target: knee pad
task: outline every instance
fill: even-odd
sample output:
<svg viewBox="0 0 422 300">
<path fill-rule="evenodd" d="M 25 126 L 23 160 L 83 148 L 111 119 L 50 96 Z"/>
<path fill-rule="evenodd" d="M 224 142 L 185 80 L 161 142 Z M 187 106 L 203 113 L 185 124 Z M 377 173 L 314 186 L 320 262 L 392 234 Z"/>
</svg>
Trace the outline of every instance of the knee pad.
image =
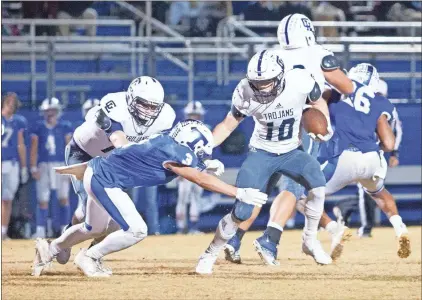
<svg viewBox="0 0 422 300">
<path fill-rule="evenodd" d="M 253 210 L 255 205 L 247 204 L 238 200 L 236 200 L 232 212 L 232 216 L 237 220 L 241 222 L 248 220 L 252 215 Z"/>
<path fill-rule="evenodd" d="M 375 196 L 384 189 L 384 180 L 382 179 L 378 179 L 378 181 L 374 187 L 375 187 L 375 189 L 371 191 L 369 190 L 365 187 L 363 187 L 364 191 L 368 194 L 372 196 Z"/>
</svg>

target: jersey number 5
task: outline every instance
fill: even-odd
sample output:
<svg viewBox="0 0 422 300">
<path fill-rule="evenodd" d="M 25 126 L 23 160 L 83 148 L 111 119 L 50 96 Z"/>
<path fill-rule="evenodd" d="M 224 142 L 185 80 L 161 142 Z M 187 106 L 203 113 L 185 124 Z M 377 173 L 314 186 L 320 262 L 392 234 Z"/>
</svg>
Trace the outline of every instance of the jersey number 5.
<svg viewBox="0 0 422 300">
<path fill-rule="evenodd" d="M 283 141 L 292 138 L 293 130 L 293 125 L 295 121 L 295 119 L 294 118 L 290 118 L 282 121 L 282 122 L 278 128 L 278 135 L 278 141 Z M 273 136 L 273 130 L 277 129 L 274 125 L 274 122 L 269 122 L 271 123 L 267 123 L 268 128 L 267 132 L 266 139 L 267 140 L 271 141 Z"/>
</svg>

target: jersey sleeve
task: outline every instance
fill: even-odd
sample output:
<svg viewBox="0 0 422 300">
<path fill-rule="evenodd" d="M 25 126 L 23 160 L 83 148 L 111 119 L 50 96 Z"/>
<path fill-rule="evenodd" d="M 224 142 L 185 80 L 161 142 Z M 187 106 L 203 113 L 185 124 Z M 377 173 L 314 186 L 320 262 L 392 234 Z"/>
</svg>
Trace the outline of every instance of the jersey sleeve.
<svg viewBox="0 0 422 300">
<path fill-rule="evenodd" d="M 234 117 L 239 118 L 244 118 L 251 115 L 248 109 L 249 107 L 249 103 L 246 98 L 246 93 L 245 84 L 247 84 L 243 79 L 237 86 L 232 96 L 232 105 L 231 112 L 230 112 Z"/>
<path fill-rule="evenodd" d="M 106 114 L 103 109 L 101 109 L 96 112 L 95 119 L 96 124 L 100 129 L 104 130 L 108 137 L 114 132 L 119 131 L 123 131 L 123 127 L 120 123 L 113 120 L 108 116 Z"/>
<path fill-rule="evenodd" d="M 291 86 L 295 92 L 298 92 L 302 94 L 307 96 L 307 102 L 314 102 L 321 98 L 322 93 L 321 88 L 318 83 L 313 76 L 308 70 L 299 68 L 295 68 L 286 74 L 286 78 L 287 84 Z"/>
<path fill-rule="evenodd" d="M 382 115 L 386 115 L 388 121 L 390 121 L 393 117 L 393 110 L 395 109 L 393 104 L 385 97 L 380 95 L 376 95 L 373 102 L 371 103 L 375 104 L 375 108 L 377 111 L 378 117 Z"/>
<path fill-rule="evenodd" d="M 40 122 L 36 122 L 36 124 L 32 127 L 29 129 L 29 134 L 32 136 L 39 136 L 40 134 L 40 130 L 41 126 Z"/>
<path fill-rule="evenodd" d="M 176 149 L 175 154 L 173 157 L 173 161 L 179 164 L 190 167 L 195 168 L 197 167 L 198 163 L 198 159 L 195 154 L 191 150 L 186 147 L 178 145 L 177 145 Z"/>
<path fill-rule="evenodd" d="M 21 116 L 19 116 L 18 129 L 18 131 L 22 130 L 26 130 L 28 127 L 28 123 L 25 117 Z"/>
</svg>

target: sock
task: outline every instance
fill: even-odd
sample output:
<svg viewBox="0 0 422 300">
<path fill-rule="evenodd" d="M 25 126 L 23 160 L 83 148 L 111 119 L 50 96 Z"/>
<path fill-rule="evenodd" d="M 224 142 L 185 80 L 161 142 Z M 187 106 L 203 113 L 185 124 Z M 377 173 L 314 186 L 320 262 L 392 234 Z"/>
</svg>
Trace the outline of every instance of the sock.
<svg viewBox="0 0 422 300">
<path fill-rule="evenodd" d="M 37 212 L 36 219 L 36 223 L 37 227 L 40 226 L 44 227 L 44 229 L 47 225 L 47 223 L 48 209 L 42 209 L 38 207 Z"/>
<path fill-rule="evenodd" d="M 316 239 L 320 220 L 323 212 L 324 207 L 325 193 L 325 187 L 320 187 L 309 190 L 308 197 L 306 202 L 304 211 L 305 215 L 305 220 L 304 235 L 305 239 L 312 239 L 310 240 Z"/>
<path fill-rule="evenodd" d="M 1 226 L 1 233 L 2 235 L 6 235 L 8 230 L 8 227 L 6 226 Z"/>
<path fill-rule="evenodd" d="M 178 217 L 176 219 L 176 224 L 179 231 L 183 231 L 185 228 L 185 222 L 184 218 Z"/>
<path fill-rule="evenodd" d="M 235 235 L 238 228 L 238 224 L 233 220 L 231 213 L 229 213 L 221 219 L 219 223 L 213 240 L 205 252 L 211 253 L 217 255 L 226 243 Z"/>
<path fill-rule="evenodd" d="M 60 205 L 60 221 L 61 227 L 62 227 L 66 226 L 69 222 L 70 218 L 70 207 L 69 205 L 65 205 L 65 206 Z"/>
<path fill-rule="evenodd" d="M 198 221 L 196 220 L 194 221 L 190 221 L 190 230 L 193 231 L 197 231 L 198 229 Z"/>
<path fill-rule="evenodd" d="M 246 231 L 240 228 L 238 228 L 235 235 L 236 235 L 240 242 L 242 240 L 244 235 L 246 232 Z"/>
<path fill-rule="evenodd" d="M 278 245 L 283 231 L 283 227 L 282 227 L 276 223 L 272 222 L 269 222 L 265 231 L 264 234 L 268 235 L 270 241 Z"/>
<path fill-rule="evenodd" d="M 405 225 L 402 221 L 402 218 L 398 215 L 394 215 L 390 217 L 389 220 L 393 227 L 395 231 L 397 237 L 400 237 L 403 233 L 407 233 L 407 229 Z"/>
<path fill-rule="evenodd" d="M 43 238 L 47 237 L 46 236 L 46 227 L 44 226 L 37 226 L 36 229 L 36 236 Z"/>
<path fill-rule="evenodd" d="M 145 233 L 141 233 L 135 234 L 128 230 L 127 232 L 121 229 L 114 232 L 107 236 L 99 243 L 91 247 L 86 251 L 86 255 L 90 257 L 95 259 L 99 259 L 108 254 L 122 250 L 130 247 L 136 244 L 144 239 L 147 235 L 145 229 Z"/>
<path fill-rule="evenodd" d="M 337 222 L 335 221 L 330 221 L 326 226 L 324 229 L 331 234 L 335 234 L 334 233 L 337 228 Z"/>
<path fill-rule="evenodd" d="M 51 254 L 54 256 L 58 253 L 63 249 L 69 248 L 86 240 L 93 238 L 94 234 L 86 228 L 85 223 L 74 225 L 69 228 L 58 238 L 51 242 L 50 247 Z"/>
</svg>

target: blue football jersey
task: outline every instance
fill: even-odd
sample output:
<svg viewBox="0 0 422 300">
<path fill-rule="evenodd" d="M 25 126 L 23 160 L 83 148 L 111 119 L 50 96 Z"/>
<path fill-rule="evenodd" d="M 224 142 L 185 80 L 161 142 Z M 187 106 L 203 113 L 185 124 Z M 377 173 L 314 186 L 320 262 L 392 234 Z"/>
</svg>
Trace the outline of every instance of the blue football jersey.
<svg viewBox="0 0 422 300">
<path fill-rule="evenodd" d="M 19 161 L 18 146 L 18 134 L 21 130 L 25 130 L 27 126 L 27 120 L 22 116 L 14 114 L 10 119 L 6 119 L 6 118 L 2 116 L 1 126 L 2 126 L 1 130 L 2 140 L 2 150 L 1 161 Z"/>
<path fill-rule="evenodd" d="M 163 134 L 137 144 L 133 144 L 120 148 L 116 149 L 107 157 L 97 157 L 91 160 L 89 163 L 93 170 L 95 178 L 106 188 L 116 188 L 127 189 L 140 186 L 154 186 L 168 183 L 175 178 L 177 175 L 163 167 L 164 162 L 174 162 L 195 168 L 198 166 L 198 159 L 194 153 L 187 147 L 180 145 L 176 142 L 167 134 Z"/>
<path fill-rule="evenodd" d="M 66 144 L 66 136 L 73 133 L 72 132 L 71 122 L 59 120 L 55 127 L 48 127 L 45 121 L 38 121 L 31 132 L 32 135 L 38 136 L 38 162 L 59 162 L 64 161 L 64 156 Z"/>
<path fill-rule="evenodd" d="M 323 143 L 322 151 L 327 158 L 339 156 L 344 150 L 351 147 L 356 148 L 364 153 L 379 150 L 378 137 L 376 133 L 377 121 L 382 114 L 386 115 L 388 120 L 391 119 L 394 107 L 388 99 L 383 96 L 374 93 L 373 89 L 356 82 L 356 87 L 355 92 L 347 98 L 329 103 L 330 116 L 334 131 L 334 135 L 327 143 Z"/>
</svg>

